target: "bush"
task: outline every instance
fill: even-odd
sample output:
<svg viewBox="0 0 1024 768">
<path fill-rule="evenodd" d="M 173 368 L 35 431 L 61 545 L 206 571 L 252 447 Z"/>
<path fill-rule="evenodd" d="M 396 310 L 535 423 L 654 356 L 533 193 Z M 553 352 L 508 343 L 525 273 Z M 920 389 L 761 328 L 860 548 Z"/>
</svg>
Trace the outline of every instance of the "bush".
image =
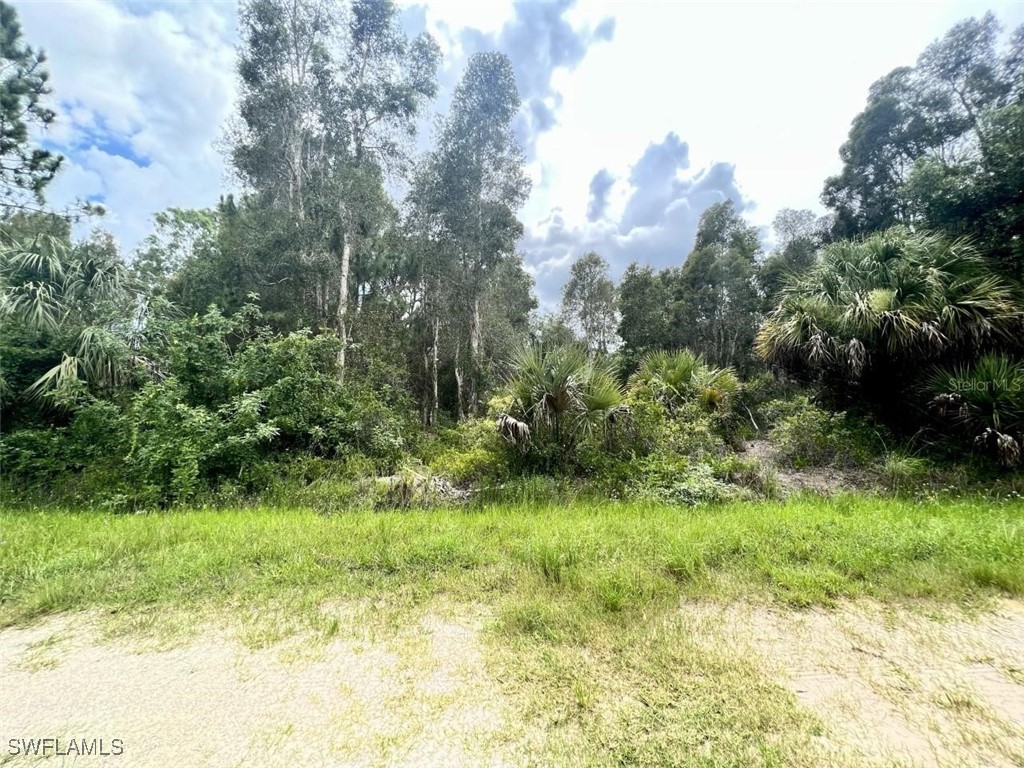
<svg viewBox="0 0 1024 768">
<path fill-rule="evenodd" d="M 273 465 L 302 456 L 360 462 L 363 473 L 391 473 L 400 465 L 410 446 L 405 436 L 414 432 L 412 409 L 406 398 L 391 391 L 382 395 L 359 384 L 340 384 L 336 367 L 338 340 L 331 334 L 317 336 L 305 330 L 282 336 L 260 327 L 260 310 L 250 305 L 230 318 L 213 308 L 202 317 L 172 323 L 167 330 L 167 364 L 153 367 L 153 376 L 135 391 L 125 388 L 112 394 L 117 400 L 100 401 L 83 392 L 65 415 L 70 426 L 16 431 L 0 440 L 6 486 L 22 495 L 40 495 L 77 504 L 103 504 L 131 508 L 193 503 L 213 492 L 221 499 L 240 499 L 281 485 L 280 475 L 291 470 Z"/>
<path fill-rule="evenodd" d="M 850 417 L 845 412 L 830 413 L 810 403 L 804 396 L 780 405 L 779 412 L 786 414 L 779 417 L 769 437 L 777 447 L 779 458 L 794 468 L 831 466 L 838 467 L 863 467 L 871 463 L 882 443 L 879 435 L 873 428 Z"/>
<path fill-rule="evenodd" d="M 973 441 L 974 447 L 995 458 L 1005 467 L 1013 467 L 1021 462 L 1021 447 L 1024 440 L 1024 363 L 1006 355 L 988 354 L 969 365 L 933 371 L 927 386 L 930 391 L 932 411 L 944 431 L 955 436 L 964 436 Z"/>
<path fill-rule="evenodd" d="M 446 478 L 459 486 L 482 485 L 499 481 L 508 475 L 511 449 L 503 444 L 492 419 L 481 418 L 463 421 L 453 429 L 447 430 L 437 441 L 439 447 L 427 463 L 431 471 Z"/>
</svg>

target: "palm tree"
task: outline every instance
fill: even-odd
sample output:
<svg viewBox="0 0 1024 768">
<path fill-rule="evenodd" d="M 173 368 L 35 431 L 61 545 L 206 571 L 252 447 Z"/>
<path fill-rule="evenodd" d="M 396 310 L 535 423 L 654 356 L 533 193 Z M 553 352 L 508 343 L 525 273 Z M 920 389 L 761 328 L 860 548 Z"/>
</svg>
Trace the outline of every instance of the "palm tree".
<svg viewBox="0 0 1024 768">
<path fill-rule="evenodd" d="M 593 359 L 582 347 L 571 345 L 546 348 L 538 344 L 520 347 L 513 355 L 506 387 L 512 401 L 511 412 L 499 415 L 498 428 L 504 437 L 526 449 L 551 440 L 570 454 L 580 442 L 598 431 L 605 429 L 624 413 L 623 392 L 616 381 L 611 364 Z"/>
<path fill-rule="evenodd" d="M 676 351 L 656 351 L 645 356 L 638 370 L 630 379 L 633 390 L 646 389 L 652 397 L 672 412 L 685 402 L 696 401 L 706 413 L 719 410 L 727 406 L 730 400 L 739 390 L 739 380 L 731 368 L 717 368 L 708 366 L 702 357 L 687 349 Z"/>
<path fill-rule="evenodd" d="M 95 239 L 72 247 L 66 239 L 45 233 L 23 238 L 0 228 L 0 323 L 16 324 L 35 336 L 41 336 L 62 350 L 61 361 L 41 375 L 28 390 L 29 395 L 52 397 L 79 382 L 113 386 L 121 381 L 134 360 L 131 338 L 137 335 L 140 319 L 131 311 L 139 306 L 130 288 L 127 270 L 110 242 Z"/>
<path fill-rule="evenodd" d="M 921 363 L 975 356 L 977 348 L 1017 343 L 1024 337 L 1024 315 L 1014 287 L 991 271 L 978 251 L 965 239 L 951 240 L 939 234 L 913 232 L 897 227 L 860 240 L 835 243 L 823 249 L 814 265 L 782 290 L 782 298 L 760 329 L 755 348 L 765 361 L 795 369 L 833 369 L 855 380 L 873 366 L 884 369 L 920 367 Z"/>
</svg>

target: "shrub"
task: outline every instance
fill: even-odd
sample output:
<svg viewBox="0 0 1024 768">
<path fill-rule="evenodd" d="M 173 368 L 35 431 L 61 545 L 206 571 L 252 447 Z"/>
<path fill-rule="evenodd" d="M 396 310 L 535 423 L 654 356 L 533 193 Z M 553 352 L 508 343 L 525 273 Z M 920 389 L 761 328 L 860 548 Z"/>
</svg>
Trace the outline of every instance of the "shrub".
<svg viewBox="0 0 1024 768">
<path fill-rule="evenodd" d="M 739 489 L 724 482 L 710 465 L 702 462 L 692 462 L 685 457 L 660 454 L 642 459 L 636 463 L 635 474 L 629 485 L 629 496 L 636 498 L 646 498 L 660 502 L 690 506 L 705 503 L 733 500 L 741 495 Z"/>
<path fill-rule="evenodd" d="M 857 467 L 868 465 L 876 454 L 881 443 L 879 436 L 870 426 L 859 422 L 842 412 L 831 413 L 811 404 L 805 397 L 801 397 L 786 406 L 787 415 L 781 417 L 770 433 L 770 438 L 776 445 L 779 457 L 787 464 L 797 468 L 813 466 L 834 466 Z"/>
<path fill-rule="evenodd" d="M 428 462 L 431 471 L 446 478 L 459 485 L 480 485 L 499 481 L 507 475 L 509 468 L 509 451 L 495 430 L 493 419 L 483 418 L 463 421 L 454 428 L 445 432 L 437 442 L 442 446 Z"/>
<path fill-rule="evenodd" d="M 631 389 L 647 391 L 652 398 L 673 412 L 685 403 L 696 401 L 703 411 L 708 413 L 727 409 L 740 389 L 739 380 L 731 368 L 710 368 L 700 356 L 687 349 L 676 351 L 658 351 L 648 354 L 642 361 L 638 370 L 630 379 Z"/>
<path fill-rule="evenodd" d="M 607 441 L 611 433 L 626 421 L 623 393 L 614 376 L 611 363 L 590 357 L 583 348 L 573 345 L 547 348 L 537 345 L 529 345 L 518 350 L 513 357 L 506 388 L 510 401 L 509 413 L 499 414 L 498 425 L 503 438 L 519 447 L 535 467 L 548 471 L 568 467 L 575 461 L 577 448 L 587 441 Z"/>
<path fill-rule="evenodd" d="M 987 354 L 971 364 L 933 371 L 927 385 L 930 392 L 932 409 L 945 429 L 973 439 L 975 447 L 998 459 L 1004 466 L 1011 467 L 1021 463 L 1021 445 L 1024 434 L 1024 363 L 1005 355 Z"/>
</svg>

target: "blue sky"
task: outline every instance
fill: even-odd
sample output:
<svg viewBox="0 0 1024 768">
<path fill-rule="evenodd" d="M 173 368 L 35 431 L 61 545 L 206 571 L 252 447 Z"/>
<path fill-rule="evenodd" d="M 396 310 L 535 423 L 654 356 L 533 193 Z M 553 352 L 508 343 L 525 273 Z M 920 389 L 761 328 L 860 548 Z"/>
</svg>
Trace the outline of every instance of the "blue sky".
<svg viewBox="0 0 1024 768">
<path fill-rule="evenodd" d="M 443 110 L 469 53 L 496 48 L 510 54 L 525 101 L 518 128 L 527 147 L 535 189 L 522 214 L 528 230 L 520 246 L 544 304 L 555 302 L 572 259 L 591 248 L 606 256 L 617 275 L 633 259 L 662 267 L 681 264 L 689 250 L 701 211 L 714 202 L 731 198 L 751 223 L 766 228 L 780 207 L 821 209 L 818 199 L 825 177 L 839 170 L 838 149 L 872 82 L 897 66 L 913 64 L 920 51 L 960 19 L 993 10 L 1006 29 L 1024 23 L 1024 2 L 833 2 L 823 3 L 600 1 L 542 3 L 462 0 L 404 4 L 407 27 L 432 31 L 446 55 L 439 97 L 431 112 Z M 233 109 L 236 8 L 234 2 L 113 2 L 106 0 L 16 2 L 29 43 L 47 50 L 59 119 L 44 140 L 69 157 L 49 196 L 55 205 L 83 197 L 104 202 L 111 213 L 103 223 L 129 252 L 149 231 L 153 214 L 167 207 L 206 207 L 234 185 L 217 144 Z"/>
</svg>

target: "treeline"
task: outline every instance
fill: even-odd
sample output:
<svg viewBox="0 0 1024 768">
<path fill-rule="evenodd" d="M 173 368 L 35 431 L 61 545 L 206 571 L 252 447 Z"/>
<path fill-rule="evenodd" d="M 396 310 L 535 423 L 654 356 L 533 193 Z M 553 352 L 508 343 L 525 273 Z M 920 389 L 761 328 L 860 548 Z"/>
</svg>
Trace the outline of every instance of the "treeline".
<svg viewBox="0 0 1024 768">
<path fill-rule="evenodd" d="M 558 313 L 538 316 L 532 282 L 516 249 L 524 228 L 517 216 L 531 189 L 512 124 L 521 106 L 511 62 L 498 52 L 472 55 L 427 151 L 416 155 L 416 128 L 436 93 L 441 51 L 428 34 L 408 38 L 391 1 L 251 0 L 240 5 L 239 104 L 224 143 L 241 190 L 205 210 L 166 210 L 129 260 L 101 227 L 82 240 L 72 236 L 72 221 L 97 215 L 95 205 L 54 213 L 42 197 L 62 158 L 32 144 L 30 130 L 53 122 L 44 57 L 24 44 L 14 10 L 0 2 L 3 31 L 0 264 L 2 454 L 6 488 L 73 487 L 80 501 L 105 496 L 124 508 L 193 502 L 212 486 L 254 493 L 273 485 L 284 464 L 311 482 L 332 461 L 352 476 L 395 473 L 411 456 L 459 482 L 497 480 L 511 472 L 563 472 L 608 480 L 619 492 L 636 481 L 686 500 L 742 472 L 728 451 L 777 423 L 783 436 L 817 430 L 833 458 L 861 438 L 820 406 L 881 418 L 894 441 L 917 435 L 930 445 L 977 447 L 1006 467 L 1018 464 L 1024 420 L 1024 303 L 1021 298 L 1024 166 L 1024 31 L 1017 29 L 1001 50 L 993 16 L 962 22 L 924 52 L 916 66 L 894 71 L 875 84 L 841 151 L 843 171 L 825 183 L 826 217 L 786 209 L 774 221 L 774 249 L 765 254 L 760 233 L 723 201 L 704 212 L 692 250 L 666 271 L 633 263 L 615 284 L 600 254 L 583 254 L 573 264 Z"/>
</svg>

